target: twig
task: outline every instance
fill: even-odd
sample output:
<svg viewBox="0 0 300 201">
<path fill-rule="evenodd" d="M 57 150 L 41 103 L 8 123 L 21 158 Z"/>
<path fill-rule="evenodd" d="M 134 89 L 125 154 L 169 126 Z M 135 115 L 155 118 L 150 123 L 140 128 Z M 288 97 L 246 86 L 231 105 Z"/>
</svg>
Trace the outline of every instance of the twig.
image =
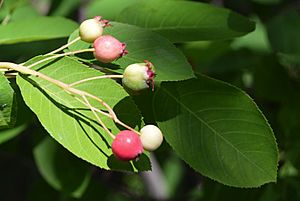
<svg viewBox="0 0 300 201">
<path fill-rule="evenodd" d="M 78 37 L 68 43 L 55 50 L 52 51 L 44 55 L 46 55 L 46 56 L 54 54 L 68 47 L 81 39 L 82 38 Z"/>
<path fill-rule="evenodd" d="M 44 62 L 49 60 L 65 56 L 72 55 L 85 52 L 94 52 L 94 48 L 91 48 L 89 49 L 80 50 L 76 51 L 68 52 L 60 54 L 59 54 L 52 56 L 46 58 L 38 61 L 34 63 L 27 66 L 27 68 L 32 68 L 32 67 Z"/>
<path fill-rule="evenodd" d="M 104 101 L 96 96 L 84 91 L 74 88 L 73 89 L 70 85 L 63 82 L 50 77 L 46 75 L 39 72 L 33 70 L 21 65 L 8 62 L 0 62 L 0 69 L 14 70 L 23 74 L 27 74 L 35 76 L 52 83 L 69 93 L 78 95 L 84 99 L 87 99 L 87 97 L 91 98 L 95 100 L 105 107 L 108 111 L 109 114 L 105 113 L 104 115 L 108 116 L 109 117 L 116 123 L 128 129 L 137 133 L 137 134 L 141 134 L 140 133 L 124 123 L 118 119 L 115 113 L 111 107 Z M 103 115 L 102 111 L 100 110 L 95 110 L 90 104 L 90 103 L 85 100 L 86 103 L 93 113 L 95 114 L 96 111 L 102 113 Z M 97 119 L 100 124 L 101 119 Z M 113 135 L 110 132 L 109 135 Z"/>
<path fill-rule="evenodd" d="M 105 112 L 101 111 L 101 110 L 96 108 L 92 106 L 93 110 L 95 110 L 97 112 L 102 114 L 103 115 L 107 116 L 107 117 L 111 118 L 111 115 Z M 75 96 L 76 101 L 77 99 L 78 101 L 86 106 L 88 106 L 86 102 L 82 101 L 80 98 L 76 97 Z"/>
<path fill-rule="evenodd" d="M 115 139 L 115 137 L 109 130 L 105 125 L 98 115 L 97 114 L 91 105 L 86 97 L 86 96 L 83 95 L 82 97 L 92 112 L 93 113 L 97 120 L 103 128 L 110 136 L 111 137 L 113 138 L 111 139 Z"/>
<path fill-rule="evenodd" d="M 100 76 L 97 76 L 84 79 L 78 81 L 73 83 L 69 84 L 69 86 L 73 86 L 84 83 L 85 82 L 98 79 L 109 78 L 123 78 L 123 75 L 104 75 Z"/>
</svg>

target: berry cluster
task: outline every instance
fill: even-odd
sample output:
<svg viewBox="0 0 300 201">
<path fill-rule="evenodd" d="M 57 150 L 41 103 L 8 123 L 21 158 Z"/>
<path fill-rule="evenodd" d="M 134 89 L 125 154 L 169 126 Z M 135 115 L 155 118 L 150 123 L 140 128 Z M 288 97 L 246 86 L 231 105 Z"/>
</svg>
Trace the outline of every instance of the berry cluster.
<svg viewBox="0 0 300 201">
<path fill-rule="evenodd" d="M 146 125 L 139 132 L 132 130 L 124 130 L 119 132 L 115 137 L 112 143 L 112 151 L 116 158 L 127 161 L 136 159 L 144 150 L 153 151 L 157 149 L 161 144 L 163 140 L 163 135 L 159 128 L 153 125 Z M 111 26 L 108 20 L 103 20 L 100 16 L 94 17 L 96 18 L 86 20 L 82 22 L 79 28 L 80 39 L 86 42 L 93 43 L 94 51 L 94 55 L 97 60 L 104 63 L 109 63 L 127 54 L 126 45 L 111 35 L 103 35 L 103 27 Z M 132 64 L 125 68 L 122 79 L 122 83 L 125 88 L 134 92 L 138 92 L 151 87 L 154 91 L 154 82 L 155 74 L 154 67 L 150 61 L 145 60 L 144 63 L 138 63 Z"/>
<path fill-rule="evenodd" d="M 94 55 L 97 60 L 104 63 L 109 63 L 129 53 L 126 49 L 126 44 L 121 42 L 113 36 L 109 35 L 102 35 L 104 27 L 111 26 L 108 20 L 104 20 L 99 16 L 94 17 L 96 18 L 86 20 L 81 23 L 79 30 L 80 39 L 86 42 L 93 43 L 94 51 Z M 154 82 L 155 72 L 154 67 L 151 62 L 145 60 L 144 63 L 138 63 L 129 65 L 125 70 L 123 76 L 122 83 L 125 88 L 135 92 L 140 91 L 146 89 L 150 87 L 154 90 Z"/>
</svg>

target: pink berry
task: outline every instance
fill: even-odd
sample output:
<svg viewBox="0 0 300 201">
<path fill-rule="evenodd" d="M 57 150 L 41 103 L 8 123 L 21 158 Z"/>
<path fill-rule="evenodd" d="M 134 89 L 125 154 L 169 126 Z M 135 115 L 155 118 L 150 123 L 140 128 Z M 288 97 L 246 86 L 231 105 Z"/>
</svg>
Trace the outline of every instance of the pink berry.
<svg viewBox="0 0 300 201">
<path fill-rule="evenodd" d="M 94 41 L 94 46 L 95 50 L 94 55 L 96 59 L 104 63 L 108 63 L 113 61 L 127 54 L 128 52 L 129 51 L 125 50 L 126 46 L 124 43 L 122 43 L 118 40 L 112 36 L 108 35 L 104 35 L 99 37 Z"/>
<path fill-rule="evenodd" d="M 112 150 L 114 155 L 120 160 L 127 161 L 136 159 L 143 151 L 143 146 L 141 141 L 139 137 L 135 132 L 128 130 L 123 130 L 118 133 L 112 144 Z"/>
</svg>

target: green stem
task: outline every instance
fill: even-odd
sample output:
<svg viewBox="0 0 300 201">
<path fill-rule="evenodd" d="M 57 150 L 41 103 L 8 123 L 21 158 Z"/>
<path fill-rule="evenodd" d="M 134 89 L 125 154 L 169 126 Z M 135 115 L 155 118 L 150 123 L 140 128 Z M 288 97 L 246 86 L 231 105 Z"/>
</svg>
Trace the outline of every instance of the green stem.
<svg viewBox="0 0 300 201">
<path fill-rule="evenodd" d="M 65 56 L 72 55 L 80 53 L 89 52 L 94 52 L 94 48 L 90 48 L 90 49 L 77 50 L 77 51 L 68 52 L 60 54 L 59 54 L 52 56 L 46 58 L 38 61 L 34 63 L 27 66 L 27 68 L 32 68 L 32 67 L 44 62 L 50 60 L 61 57 Z"/>
<path fill-rule="evenodd" d="M 93 110 L 94 110 L 99 113 L 110 118 L 111 118 L 111 115 L 105 112 L 103 112 L 103 111 L 92 106 Z M 88 107 L 87 103 L 81 100 L 80 98 L 76 97 L 74 98 L 79 101 L 81 103 Z"/>
<path fill-rule="evenodd" d="M 85 82 L 98 79 L 109 78 L 123 78 L 123 75 L 104 75 L 100 76 L 97 76 L 84 79 L 78 81 L 73 83 L 69 84 L 69 86 L 73 86 L 84 83 Z"/>
<path fill-rule="evenodd" d="M 135 130 L 118 119 L 115 113 L 111 107 L 104 101 L 96 96 L 84 91 L 73 88 L 70 85 L 60 81 L 52 78 L 46 75 L 28 68 L 21 65 L 16 64 L 8 62 L 0 62 L 0 69 L 14 70 L 20 73 L 25 74 L 32 75 L 38 77 L 51 83 L 61 88 L 68 93 L 77 95 L 83 98 L 84 99 L 86 104 L 91 110 L 94 114 L 94 116 L 96 112 L 102 111 L 100 113 L 103 114 L 102 110 L 96 110 L 91 106 L 87 100 L 86 102 L 87 98 L 88 97 L 95 100 L 105 107 L 108 111 L 109 114 L 105 113 L 104 115 L 105 115 L 109 117 L 116 123 L 122 126 L 139 134 L 139 132 L 135 131 Z M 97 119 L 102 126 L 104 125 L 104 127 L 103 127 L 108 134 L 114 139 L 114 135 L 107 129 L 99 117 L 99 120 L 97 117 Z"/>
<path fill-rule="evenodd" d="M 57 49 L 50 52 L 44 55 L 47 55 L 45 56 L 51 55 L 63 50 L 64 49 L 68 47 L 81 39 L 82 38 L 78 37 L 76 38 L 64 45 Z"/>
<path fill-rule="evenodd" d="M 113 138 L 111 139 L 115 139 L 115 137 L 109 130 L 97 114 L 96 112 L 91 105 L 86 97 L 86 96 L 83 95 L 82 97 L 92 112 L 96 118 L 97 120 L 103 128 L 110 136 L 111 137 Z"/>
</svg>

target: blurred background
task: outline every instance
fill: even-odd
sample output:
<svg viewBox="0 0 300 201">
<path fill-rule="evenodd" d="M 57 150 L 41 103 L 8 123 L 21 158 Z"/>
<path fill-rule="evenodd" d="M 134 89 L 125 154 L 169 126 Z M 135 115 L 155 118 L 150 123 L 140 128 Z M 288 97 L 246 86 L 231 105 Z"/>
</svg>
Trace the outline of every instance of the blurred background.
<svg viewBox="0 0 300 201">
<path fill-rule="evenodd" d="M 256 30 L 248 35 L 231 40 L 223 41 L 201 41 L 175 44 L 182 51 L 192 65 L 196 74 L 204 74 L 230 83 L 244 90 L 253 98 L 265 115 L 274 131 L 280 151 L 280 160 L 278 168 L 278 181 L 255 189 L 241 189 L 228 187 L 204 177 L 197 173 L 187 165 L 174 153 L 166 142 L 152 155 L 153 172 L 134 174 L 101 170 L 77 158 L 47 136 L 34 114 L 25 107 L 21 98 L 17 98 L 19 107 L 17 125 L 16 129 L 0 130 L 0 200 L 7 201 L 31 200 L 36 201 L 56 200 L 61 201 L 81 201 L 105 200 L 109 201 L 126 200 L 130 201 L 139 200 L 166 200 L 191 201 L 202 200 L 209 201 L 216 200 L 221 201 L 248 200 L 269 201 L 282 200 L 293 201 L 300 200 L 300 179 L 299 175 L 300 163 L 300 92 L 300 1 L 294 0 L 209 0 L 203 2 L 220 7 L 225 7 L 250 18 L 256 22 Z M 33 18 L 39 15 L 63 16 L 78 22 L 96 15 L 101 15 L 105 18 L 111 19 L 125 5 L 134 3 L 138 0 L 5 0 L 0 10 L 0 21 L 4 24 L 14 21 Z M 67 39 L 57 39 L 38 42 L 33 42 L 10 45 L 0 45 L 0 60 L 20 63 L 32 57 L 49 51 L 65 43 Z"/>
</svg>

